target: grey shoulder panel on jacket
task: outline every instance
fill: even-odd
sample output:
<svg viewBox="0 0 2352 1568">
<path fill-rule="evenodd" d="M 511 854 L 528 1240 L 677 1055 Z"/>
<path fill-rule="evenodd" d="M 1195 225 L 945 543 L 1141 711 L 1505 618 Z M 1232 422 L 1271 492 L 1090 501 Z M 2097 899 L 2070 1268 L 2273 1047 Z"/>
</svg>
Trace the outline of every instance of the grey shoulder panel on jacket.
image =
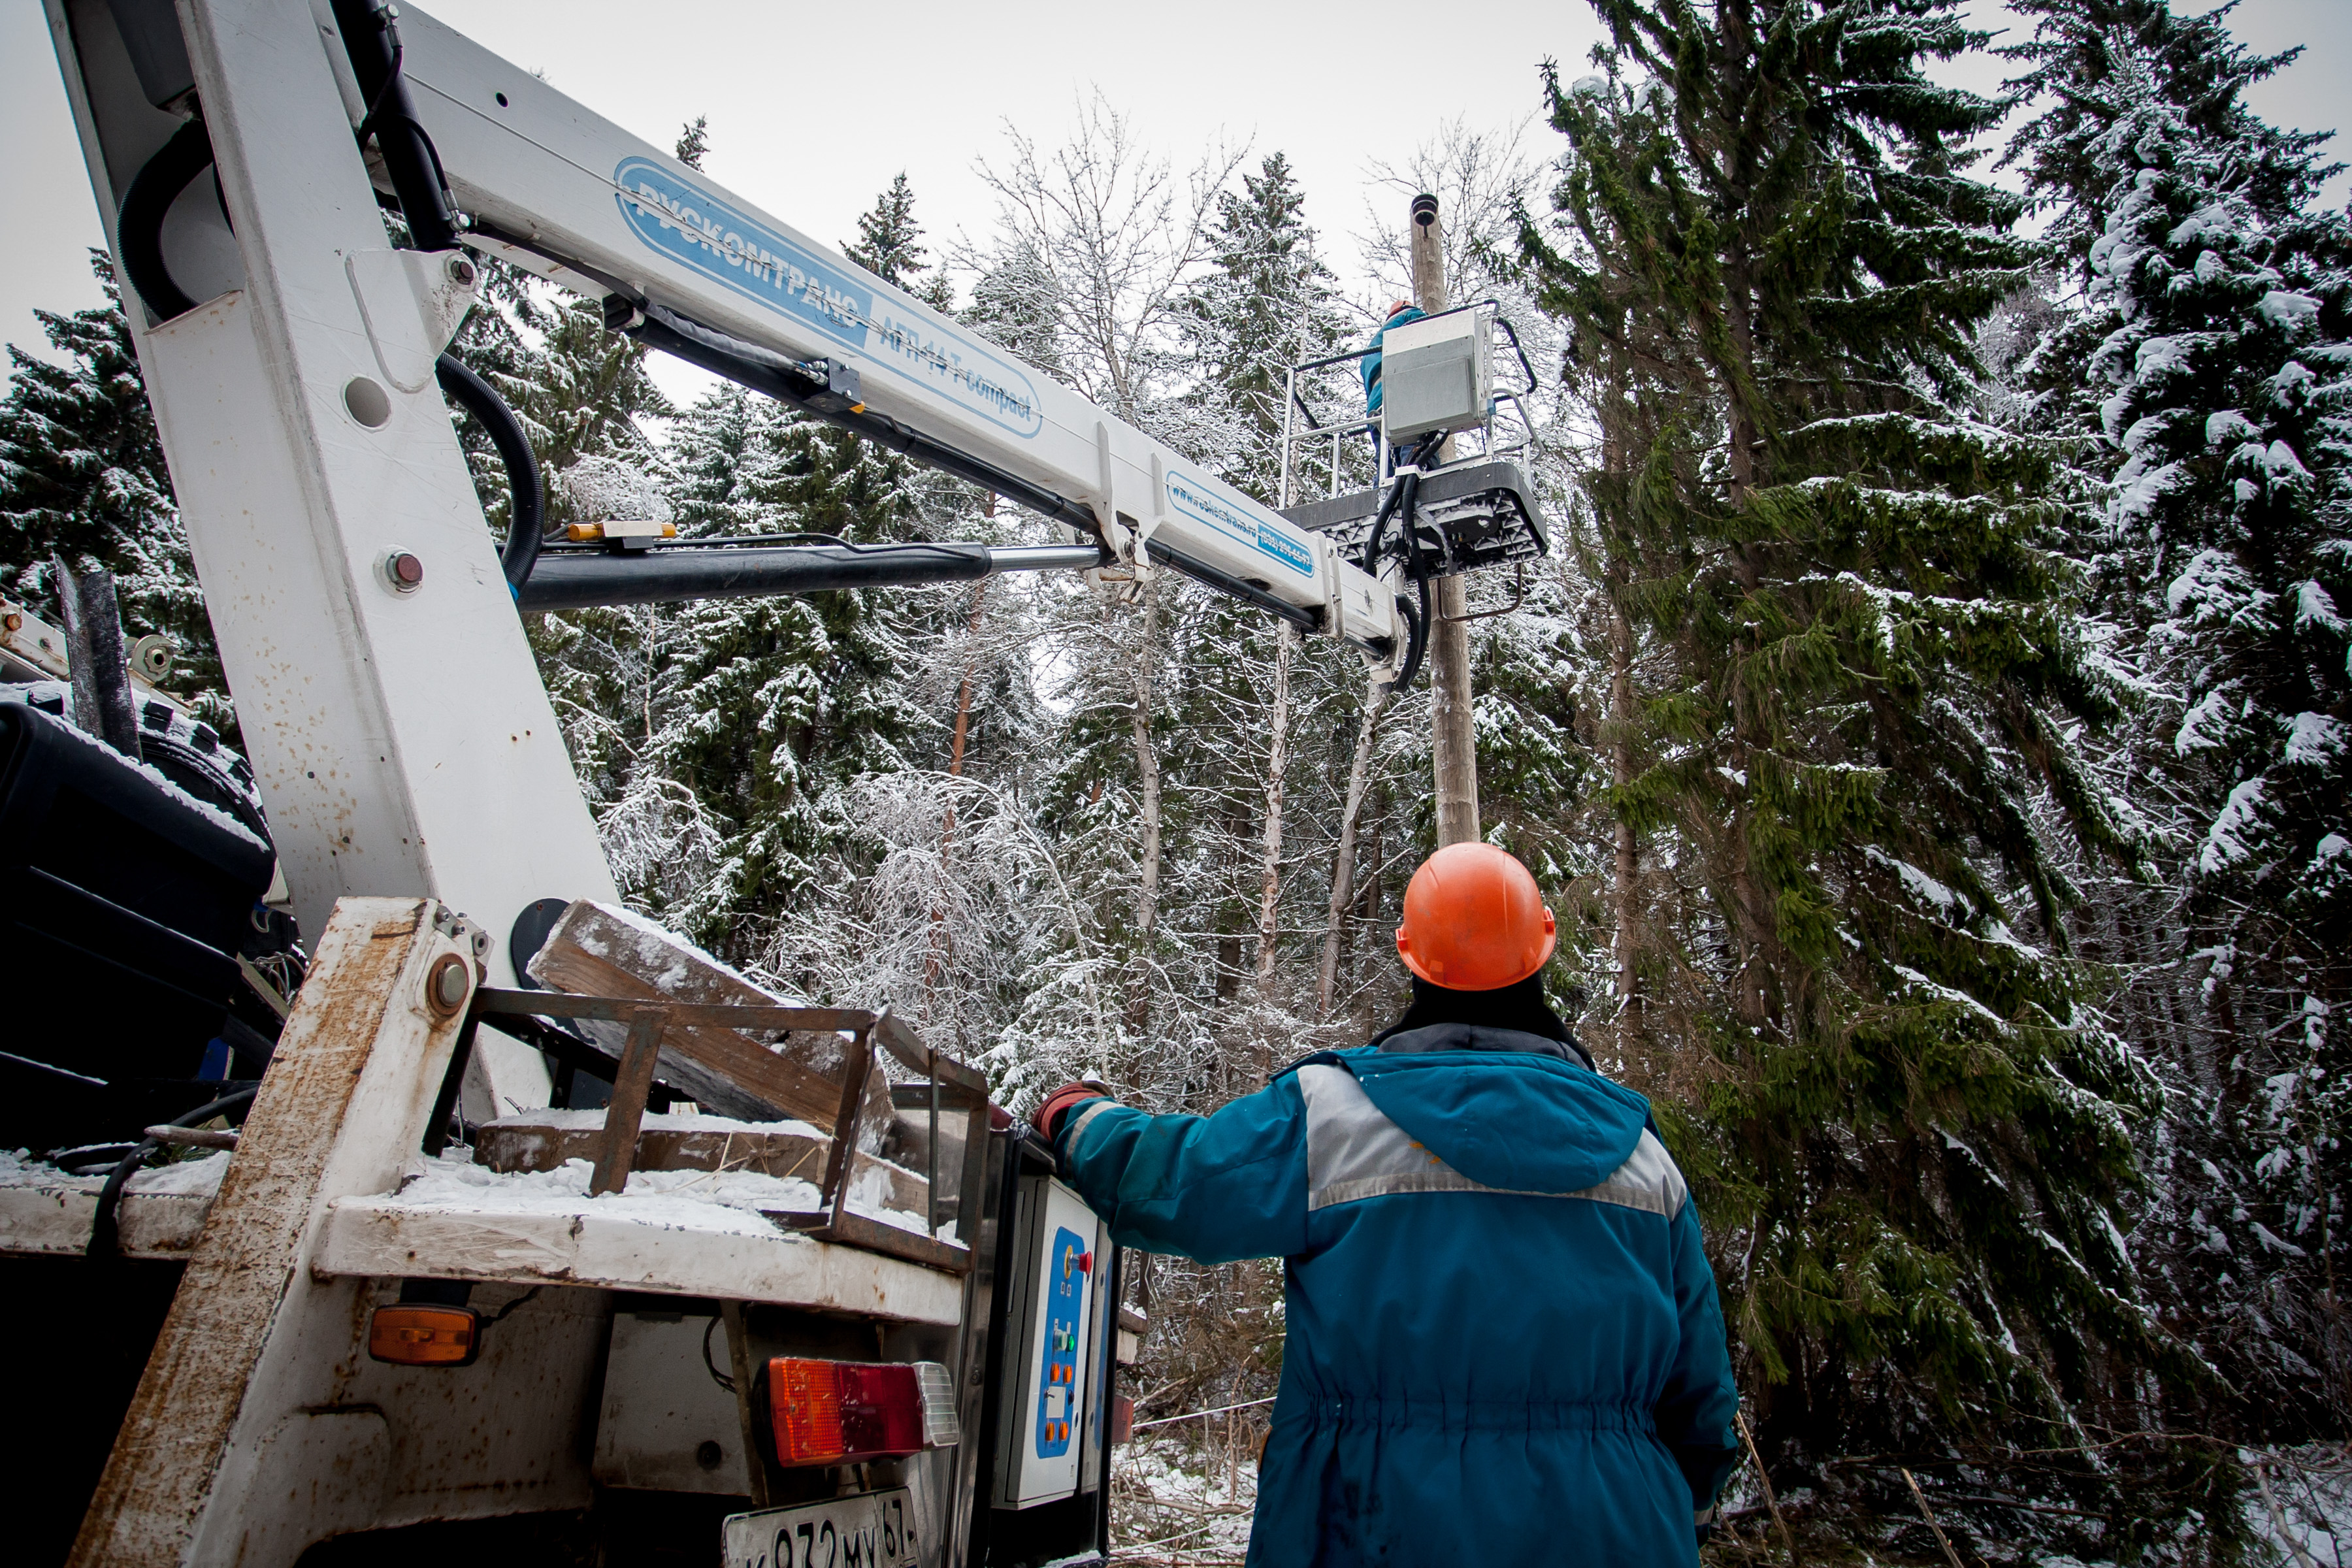
<svg viewBox="0 0 2352 1568">
<path fill-rule="evenodd" d="M 1687 1186 L 1681 1173 L 1654 1134 L 1643 1129 L 1632 1154 L 1601 1184 L 1571 1193 L 1544 1194 L 1490 1187 L 1460 1174 L 1381 1112 L 1352 1075 L 1343 1067 L 1318 1064 L 1298 1068 L 1296 1075 L 1305 1107 L 1309 1211 L 1375 1197 L 1410 1193 L 1462 1192 L 1540 1196 L 1601 1203 L 1675 1217 L 1687 1200 Z"/>
</svg>

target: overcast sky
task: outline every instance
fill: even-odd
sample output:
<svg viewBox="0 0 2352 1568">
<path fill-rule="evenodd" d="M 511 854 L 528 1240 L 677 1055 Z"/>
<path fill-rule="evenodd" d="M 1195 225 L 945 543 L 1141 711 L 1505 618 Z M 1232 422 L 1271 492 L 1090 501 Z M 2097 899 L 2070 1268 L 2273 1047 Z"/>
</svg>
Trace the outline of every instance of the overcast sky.
<svg viewBox="0 0 2352 1568">
<path fill-rule="evenodd" d="M 1446 15 L 1450 30 L 1428 45 L 1413 41 L 1432 14 L 1426 4 L 1369 0 L 1344 6 L 1209 0 L 1144 8 L 1108 8 L 1097 0 L 1030 0 L 982 7 L 962 0 L 901 0 L 885 8 L 789 5 L 753 0 L 430 0 L 430 12 L 646 140 L 667 149 L 687 120 L 709 117 L 713 178 L 822 241 L 840 242 L 895 174 L 907 173 L 936 252 L 960 230 L 982 236 L 994 213 L 974 163 L 1003 156 L 1006 121 L 1049 145 L 1071 124 L 1076 98 L 1096 85 L 1129 113 L 1144 140 L 1183 165 L 1218 139 L 1289 156 L 1328 259 L 1353 289 L 1370 203 L 1393 222 L 1407 195 L 1379 185 L 1370 165 L 1402 162 L 1450 119 L 1497 132 L 1526 124 L 1538 109 L 1538 62 L 1551 56 L 1577 75 L 1599 31 L 1580 0 L 1482 0 Z M 12 156 L 9 233 L 0 250 L 0 340 L 43 347 L 32 309 L 78 310 L 100 299 L 83 257 L 102 237 L 40 8 L 33 0 L 0 2 L 0 143 Z M 2263 52 L 2306 45 L 2303 59 L 2255 92 L 2254 107 L 2276 122 L 2337 130 L 2352 68 L 2352 0 L 2245 0 L 2231 23 L 2242 41 Z M 1979 66 L 1959 79 L 1990 89 L 2001 71 Z M 1534 123 L 1526 137 L 1539 155 L 1554 133 Z M 1976 0 L 1987 26 L 2007 21 L 1992 0 Z"/>
</svg>

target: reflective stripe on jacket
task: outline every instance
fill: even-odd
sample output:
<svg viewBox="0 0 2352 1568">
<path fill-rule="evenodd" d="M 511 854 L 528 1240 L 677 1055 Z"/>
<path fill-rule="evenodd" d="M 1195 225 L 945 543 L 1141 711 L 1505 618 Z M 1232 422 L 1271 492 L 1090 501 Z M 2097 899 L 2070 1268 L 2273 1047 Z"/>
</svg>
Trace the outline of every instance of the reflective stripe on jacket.
<svg viewBox="0 0 2352 1568">
<path fill-rule="evenodd" d="M 1730 1469 L 1734 1393 L 1719 1308 L 1685 1180 L 1648 1124 L 1646 1102 L 1530 1037 L 1453 1025 L 1456 1048 L 1320 1053 L 1208 1118 L 1148 1115 L 1103 1099 L 1066 1117 L 1058 1141 L 1070 1178 L 1123 1244 L 1216 1262 L 1254 1256 L 1285 1257 L 1286 1342 L 1273 1432 L 1265 1452 L 1249 1561 L 1265 1565 L 1559 1561 L 1570 1542 L 1580 1563 L 1695 1563 L 1695 1523 Z"/>
</svg>

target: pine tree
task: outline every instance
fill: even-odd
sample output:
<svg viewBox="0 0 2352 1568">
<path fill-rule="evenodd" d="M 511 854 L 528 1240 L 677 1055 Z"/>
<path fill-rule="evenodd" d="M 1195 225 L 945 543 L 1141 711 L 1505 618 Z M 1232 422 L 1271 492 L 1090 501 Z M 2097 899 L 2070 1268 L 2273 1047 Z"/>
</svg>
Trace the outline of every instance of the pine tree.
<svg viewBox="0 0 2352 1568">
<path fill-rule="evenodd" d="M 845 256 L 886 281 L 916 293 L 936 308 L 946 310 L 951 304 L 946 273 L 930 266 L 927 248 L 919 243 L 923 231 L 914 217 L 914 197 L 905 174 L 901 171 L 877 200 L 877 206 L 858 218 L 858 239 L 842 246 Z"/>
<path fill-rule="evenodd" d="M 1970 177 L 1968 142 L 1999 121 L 2000 103 L 1932 82 L 1927 67 L 1980 45 L 1947 1 L 1594 0 L 1617 52 L 1596 52 L 1605 75 L 1551 90 L 1552 121 L 1570 142 L 1552 227 L 1528 226 L 1525 255 L 1585 359 L 1641 370 L 1614 379 L 1633 412 L 1612 507 L 1636 578 L 1610 591 L 1675 650 L 1676 680 L 1645 705 L 1652 764 L 1613 793 L 1615 810 L 1680 840 L 1706 891 L 1706 924 L 1684 939 L 1706 965 L 1690 1100 L 1661 1101 L 1662 1117 L 1725 1249 L 1720 1273 L 1763 1419 L 1759 1440 L 1784 1458 L 1919 1446 L 1983 1458 L 2050 1441 L 2085 1408 L 2129 1418 L 2134 1371 L 2166 1355 L 2110 1218 L 2133 1169 L 2122 1110 L 2134 1092 L 2122 1055 L 2079 1004 L 2063 955 L 2070 894 L 2034 812 L 2040 802 L 2095 854 L 2128 854 L 2069 736 L 2113 710 L 2066 631 L 2067 564 L 2051 554 L 2053 450 L 1976 422 L 1975 328 L 2026 277 L 2017 199 Z M 1814 1472 L 1834 1496 L 1856 1473 Z"/>
<path fill-rule="evenodd" d="M 2162 0 L 2025 0 L 2037 31 L 2010 54 L 2029 68 L 2016 86 L 2050 102 L 2011 144 L 2033 192 L 2054 208 L 2050 233 L 2083 289 L 2083 310 L 2044 371 L 2053 384 L 2077 385 L 2116 487 L 2097 534 L 2152 691 L 2142 718 L 2155 820 L 2184 910 L 2148 920 L 2188 960 L 2180 1003 L 2204 1025 L 2150 1041 L 2176 1073 L 2174 1111 L 2141 1244 L 2165 1268 L 2206 1352 L 2227 1369 L 2239 1397 L 2212 1412 L 2180 1390 L 2184 1417 L 2234 1419 L 2263 1437 L 2335 1428 L 2352 1409 L 2352 1337 L 2334 1285 L 2346 1163 L 2335 1131 L 2352 1103 L 2336 1086 L 2351 1059 L 2338 1018 L 2352 1003 L 2352 655 L 2343 609 L 2352 596 L 2352 220 L 2321 207 L 2320 135 L 2277 130 L 2244 105 L 2242 92 L 2295 58 L 2251 54 L 2228 35 L 2228 5 L 2200 17 L 2175 16 Z"/>
<path fill-rule="evenodd" d="M 0 565 L 9 593 L 55 623 L 61 618 L 54 599 L 54 561 L 62 554 L 78 564 L 100 564 L 115 574 L 127 634 L 160 633 L 172 638 L 177 651 L 171 685 L 189 694 L 204 718 L 236 743 L 236 734 L 215 647 L 109 257 L 93 249 L 90 265 L 107 296 L 105 307 L 66 314 L 35 311 L 51 347 L 71 359 L 62 366 L 8 346 L 11 377 L 0 415 Z"/>
<path fill-rule="evenodd" d="M 1316 250 L 1316 236 L 1304 221 L 1304 199 L 1286 158 L 1278 152 L 1266 155 L 1255 174 L 1244 173 L 1242 192 L 1223 192 L 1209 240 L 1208 268 L 1183 298 L 1179 310 L 1184 347 L 1198 377 L 1188 404 L 1187 447 L 1217 466 L 1221 478 L 1269 504 L 1276 504 L 1287 366 L 1339 352 L 1349 329 L 1333 275 Z"/>
<path fill-rule="evenodd" d="M 698 603 L 666 612 L 663 671 L 637 773 L 689 793 L 711 834 L 708 875 L 664 893 L 665 917 L 732 959 L 770 967 L 796 987 L 841 994 L 869 977 L 845 973 L 798 915 L 820 901 L 822 886 L 871 875 L 901 847 L 864 826 L 856 805 L 871 776 L 908 771 L 922 742 L 945 727 L 914 702 L 912 643 L 938 634 L 958 595 L 856 590 L 784 598 Z M 684 532 L 721 535 L 816 533 L 866 544 L 927 534 L 926 507 L 954 505 L 954 493 L 898 457 L 731 387 L 713 391 L 678 420 L 665 457 Z M 900 286 L 922 287 L 926 265 L 909 188 L 902 174 L 860 221 L 859 261 Z M 662 820 L 681 830 L 688 819 L 675 812 Z M 915 1010 L 916 998 L 881 998 Z"/>
</svg>

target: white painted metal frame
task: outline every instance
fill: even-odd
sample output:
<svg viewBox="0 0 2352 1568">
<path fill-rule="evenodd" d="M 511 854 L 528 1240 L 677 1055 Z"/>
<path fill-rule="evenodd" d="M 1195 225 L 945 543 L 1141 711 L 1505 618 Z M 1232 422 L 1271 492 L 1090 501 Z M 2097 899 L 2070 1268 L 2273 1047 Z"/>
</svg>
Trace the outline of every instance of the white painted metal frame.
<svg viewBox="0 0 2352 1568">
<path fill-rule="evenodd" d="M 338 895 L 416 891 L 465 911 L 500 943 L 489 958 L 495 983 L 512 983 L 502 942 L 514 915 L 536 899 L 616 896 L 437 386 L 386 386 L 347 261 L 386 247 L 386 237 L 336 76 L 341 44 L 307 0 L 188 0 L 182 17 L 231 226 L 220 223 L 211 178 L 199 178 L 173 210 L 165 242 L 181 285 L 206 303 L 161 325 L 130 301 L 131 326 L 199 576 L 300 926 L 314 940 Z M 104 0 L 44 0 L 110 239 L 121 191 L 179 123 L 143 99 Z M 472 1113 L 498 1114 L 546 1102 L 549 1081 L 536 1052 L 485 1036 Z M 344 395 L 355 377 L 379 386 L 390 416 L 378 429 L 359 423 Z M 380 565 L 395 550 L 421 556 L 427 576 L 416 593 L 394 593 Z"/>
</svg>

